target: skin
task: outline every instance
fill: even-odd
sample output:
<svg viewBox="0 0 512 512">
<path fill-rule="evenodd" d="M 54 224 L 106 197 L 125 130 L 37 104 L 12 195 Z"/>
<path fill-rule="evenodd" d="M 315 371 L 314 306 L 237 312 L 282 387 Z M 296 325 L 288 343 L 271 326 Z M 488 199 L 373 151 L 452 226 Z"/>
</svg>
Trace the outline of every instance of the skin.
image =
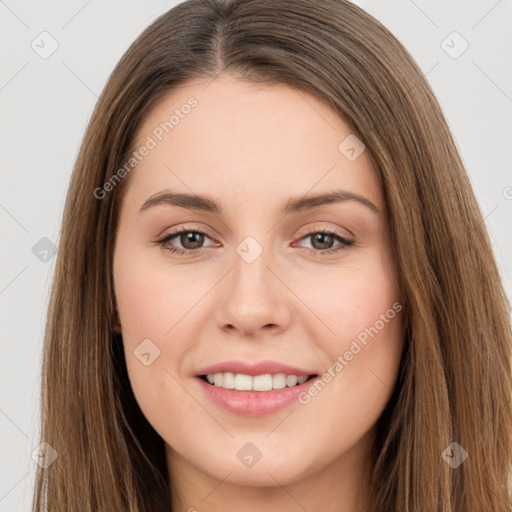
<svg viewBox="0 0 512 512">
<path fill-rule="evenodd" d="M 259 417 L 245 417 L 226 412 L 208 399 L 194 376 L 201 367 L 227 360 L 255 361 L 269 359 L 323 373 L 348 350 L 356 336 L 374 324 L 399 298 L 383 193 L 366 150 L 352 162 L 337 147 L 353 131 L 326 103 L 314 96 L 283 85 L 259 85 L 225 72 L 213 80 L 193 81 L 172 90 L 148 115 L 138 130 L 135 147 L 139 147 L 160 123 L 193 96 L 199 103 L 135 168 L 122 203 L 114 254 L 114 286 L 130 381 L 141 410 L 165 442 L 174 510 L 221 511 L 370 511 L 365 483 L 372 466 L 369 451 L 374 434 L 374 426 L 389 399 L 397 374 L 403 343 L 403 313 L 397 313 L 307 405 L 296 402 L 282 410 Z M 279 209 L 290 198 L 341 189 L 365 196 L 380 210 L 375 212 L 354 200 L 329 204 L 283 217 Z M 224 215 L 161 204 L 137 214 L 148 197 L 165 190 L 212 196 L 222 207 Z M 175 228 L 207 230 L 202 245 L 177 236 L 166 245 L 190 251 L 181 257 L 154 243 Z M 303 237 L 308 231 L 332 229 L 356 243 L 335 253 L 322 255 L 320 251 L 340 246 L 336 238 L 315 242 L 315 236 Z M 262 246 L 263 254 L 249 264 L 235 250 L 248 235 Z M 146 367 L 133 353 L 144 339 L 151 339 L 161 354 Z M 240 462 L 236 453 L 249 441 L 263 454 L 251 469 Z"/>
</svg>

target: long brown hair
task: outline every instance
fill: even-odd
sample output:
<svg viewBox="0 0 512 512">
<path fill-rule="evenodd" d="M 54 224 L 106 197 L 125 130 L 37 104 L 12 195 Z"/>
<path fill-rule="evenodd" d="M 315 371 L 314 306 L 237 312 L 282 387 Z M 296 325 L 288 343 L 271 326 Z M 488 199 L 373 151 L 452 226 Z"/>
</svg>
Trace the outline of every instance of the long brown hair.
<svg viewBox="0 0 512 512">
<path fill-rule="evenodd" d="M 417 64 L 397 39 L 375 19 L 347 0 L 187 0 L 162 15 L 132 44 L 110 77 L 91 118 L 72 175 L 64 213 L 45 336 L 42 382 L 41 439 L 55 449 L 59 456 L 48 468 L 47 500 L 51 511 L 170 511 L 170 493 L 163 441 L 142 415 L 129 385 L 121 339 L 113 330 L 115 303 L 112 282 L 112 255 L 120 202 L 131 174 L 99 200 L 94 192 L 114 177 L 130 153 L 137 128 L 150 109 L 174 87 L 195 78 L 213 78 L 226 69 L 252 81 L 285 84 L 312 93 L 328 103 L 349 124 L 366 147 L 383 188 L 406 319 L 405 344 L 399 374 L 390 401 L 378 422 L 371 487 L 375 512 L 511 512 L 511 500 L 507 484 L 512 462 L 512 335 L 509 320 L 509 308 L 481 212 L 439 104 Z M 442 456 L 454 441 L 468 453 L 468 459 L 455 469 Z M 33 509 L 40 508 L 44 471 L 38 470 Z"/>
</svg>

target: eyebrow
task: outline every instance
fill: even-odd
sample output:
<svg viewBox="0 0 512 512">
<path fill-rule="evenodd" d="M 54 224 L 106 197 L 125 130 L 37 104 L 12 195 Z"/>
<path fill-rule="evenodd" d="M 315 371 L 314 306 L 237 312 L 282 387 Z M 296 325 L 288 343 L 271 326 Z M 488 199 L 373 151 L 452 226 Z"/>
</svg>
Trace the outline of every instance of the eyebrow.
<svg viewBox="0 0 512 512">
<path fill-rule="evenodd" d="M 381 210 L 367 198 L 352 192 L 343 190 L 335 190 L 330 192 L 315 195 L 291 198 L 282 205 L 281 212 L 284 215 L 300 212 L 328 204 L 339 203 L 354 201 L 364 206 L 373 212 L 379 214 Z M 144 203 L 137 214 L 140 214 L 152 207 L 160 205 L 168 205 L 180 207 L 192 210 L 205 211 L 219 215 L 223 215 L 223 211 L 220 205 L 212 198 L 207 196 L 194 194 L 171 192 L 173 191 L 163 191 L 150 196 Z"/>
</svg>

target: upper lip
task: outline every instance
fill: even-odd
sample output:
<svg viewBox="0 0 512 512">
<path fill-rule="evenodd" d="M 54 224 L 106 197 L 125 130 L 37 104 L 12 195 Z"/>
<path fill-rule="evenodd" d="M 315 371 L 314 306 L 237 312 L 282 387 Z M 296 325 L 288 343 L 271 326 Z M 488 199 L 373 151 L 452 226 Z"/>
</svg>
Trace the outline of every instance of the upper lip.
<svg viewBox="0 0 512 512">
<path fill-rule="evenodd" d="M 197 376 L 219 373 L 223 373 L 230 372 L 236 374 L 244 374 L 252 376 L 267 374 L 275 374 L 282 373 L 287 375 L 306 376 L 315 375 L 316 372 L 301 368 L 285 364 L 275 361 L 267 360 L 249 363 L 243 361 L 231 360 L 217 363 L 201 369 L 197 374 Z"/>
</svg>

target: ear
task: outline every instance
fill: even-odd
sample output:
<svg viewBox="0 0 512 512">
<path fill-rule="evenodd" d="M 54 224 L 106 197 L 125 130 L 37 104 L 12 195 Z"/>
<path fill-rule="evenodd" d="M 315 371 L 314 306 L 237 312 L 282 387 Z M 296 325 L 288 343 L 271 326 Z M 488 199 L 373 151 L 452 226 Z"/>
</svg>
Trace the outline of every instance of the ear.
<svg viewBox="0 0 512 512">
<path fill-rule="evenodd" d="M 119 316 L 117 312 L 116 311 L 115 318 L 113 324 L 113 329 L 115 333 L 119 335 L 122 333 L 121 329 L 121 325 L 119 320 Z"/>
</svg>

